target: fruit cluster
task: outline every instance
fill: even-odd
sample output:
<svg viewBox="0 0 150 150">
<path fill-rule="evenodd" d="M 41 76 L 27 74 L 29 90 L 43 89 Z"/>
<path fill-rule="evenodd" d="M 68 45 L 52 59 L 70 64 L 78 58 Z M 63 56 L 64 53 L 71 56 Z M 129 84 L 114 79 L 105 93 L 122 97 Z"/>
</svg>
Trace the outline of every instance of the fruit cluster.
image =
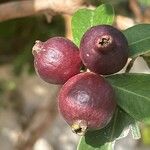
<svg viewBox="0 0 150 150">
<path fill-rule="evenodd" d="M 107 25 L 100 25 L 89 28 L 83 36 L 81 40 L 79 49 L 72 41 L 62 37 L 54 37 L 49 39 L 45 42 L 37 41 L 33 47 L 34 63 L 35 69 L 38 75 L 45 81 L 52 84 L 64 84 L 61 89 L 58 96 L 58 103 L 60 112 L 66 121 L 71 127 L 74 132 L 82 136 L 87 130 L 91 130 L 103 128 L 108 124 L 112 117 L 116 107 L 116 102 L 115 93 L 112 87 L 105 79 L 103 75 L 109 75 L 117 72 L 122 69 L 125 65 L 127 61 L 128 57 L 128 44 L 126 39 L 124 35 L 117 29 L 111 26 Z M 81 68 L 85 67 L 91 71 L 89 72 L 81 72 Z"/>
</svg>

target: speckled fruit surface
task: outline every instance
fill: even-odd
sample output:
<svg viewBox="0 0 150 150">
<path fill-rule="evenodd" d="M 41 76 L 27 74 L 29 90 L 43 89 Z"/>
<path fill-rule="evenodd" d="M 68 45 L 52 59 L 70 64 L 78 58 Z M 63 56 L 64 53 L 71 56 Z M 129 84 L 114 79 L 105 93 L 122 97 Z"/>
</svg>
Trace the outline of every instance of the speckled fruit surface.
<svg viewBox="0 0 150 150">
<path fill-rule="evenodd" d="M 101 76 L 97 74 L 89 72 L 84 72 L 86 73 L 81 73 L 69 79 L 62 87 L 60 91 L 58 96 L 58 100 L 59 108 L 60 112 L 66 121 L 72 128 L 73 131 L 80 135 L 83 135 L 86 131 L 88 129 L 99 129 L 105 127 L 111 119 L 115 110 L 116 106 L 115 95 L 114 91 L 110 84 Z"/>
<path fill-rule="evenodd" d="M 106 75 L 112 74 L 117 72 L 121 70 L 125 65 L 127 61 L 128 57 L 128 43 L 125 37 L 122 32 L 115 28 L 109 25 L 99 25 L 91 28 L 84 34 L 81 40 L 80 47 L 80 52 L 81 58 L 85 66 L 90 69 L 90 70 L 99 74 Z"/>
<path fill-rule="evenodd" d="M 36 42 L 33 48 L 34 62 L 35 69 L 38 75 L 45 81 L 49 83 L 56 84 L 63 84 L 71 77 L 79 73 L 81 68 L 82 64 L 81 60 L 79 56 L 79 51 L 77 46 L 71 41 L 65 38 L 61 37 L 54 37 L 49 39 L 45 42 L 37 41 Z"/>
</svg>

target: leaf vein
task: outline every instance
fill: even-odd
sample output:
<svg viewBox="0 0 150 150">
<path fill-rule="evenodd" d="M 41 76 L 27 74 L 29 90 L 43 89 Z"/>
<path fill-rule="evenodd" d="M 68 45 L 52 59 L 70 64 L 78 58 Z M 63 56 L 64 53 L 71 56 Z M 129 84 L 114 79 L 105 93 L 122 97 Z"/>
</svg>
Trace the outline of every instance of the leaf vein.
<svg viewBox="0 0 150 150">
<path fill-rule="evenodd" d="M 140 95 L 131 91 L 129 91 L 121 87 L 113 85 L 113 87 L 114 87 L 125 92 L 135 95 L 138 97 L 141 97 L 147 100 L 148 101 L 150 101 L 150 98 L 146 97 L 142 95 Z"/>
<path fill-rule="evenodd" d="M 150 37 L 149 37 L 142 39 L 131 43 L 130 45 L 129 43 L 129 46 L 139 43 L 145 40 L 149 40 L 150 38 Z"/>
</svg>

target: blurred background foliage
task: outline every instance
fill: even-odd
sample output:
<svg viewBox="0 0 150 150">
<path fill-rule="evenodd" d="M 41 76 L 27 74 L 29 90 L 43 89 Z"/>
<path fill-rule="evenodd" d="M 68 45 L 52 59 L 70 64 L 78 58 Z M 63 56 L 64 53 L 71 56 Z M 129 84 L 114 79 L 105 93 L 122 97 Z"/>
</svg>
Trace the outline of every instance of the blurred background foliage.
<svg viewBox="0 0 150 150">
<path fill-rule="evenodd" d="M 38 39 L 42 40 L 46 40 L 50 37 L 57 36 L 64 36 L 65 34 L 65 26 L 63 17 L 59 16 L 56 16 L 53 18 L 51 23 L 47 23 L 46 18 L 41 16 L 39 17 L 30 17 L 18 19 L 11 20 L 0 23 L 0 64 L 9 63 L 13 63 L 14 67 L 13 72 L 17 75 L 19 75 L 26 65 L 28 69 L 29 74 L 33 72 L 33 57 L 31 52 L 34 42 Z"/>
</svg>

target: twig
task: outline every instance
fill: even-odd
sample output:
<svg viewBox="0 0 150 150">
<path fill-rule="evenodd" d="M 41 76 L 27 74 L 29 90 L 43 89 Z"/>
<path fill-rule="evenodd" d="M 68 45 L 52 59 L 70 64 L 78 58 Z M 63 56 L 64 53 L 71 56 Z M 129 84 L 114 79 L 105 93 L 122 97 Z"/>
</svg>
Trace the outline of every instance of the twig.
<svg viewBox="0 0 150 150">
<path fill-rule="evenodd" d="M 72 39 L 72 35 L 71 24 L 71 16 L 67 15 L 64 15 L 65 22 L 65 26 L 66 30 L 65 28 L 66 33 L 65 37 L 69 38 L 67 39 Z"/>
<path fill-rule="evenodd" d="M 84 5 L 84 0 L 22 0 L 24 1 L 19 1 L 9 2 L 1 4 L 0 5 L 0 22 L 5 21 L 11 19 L 18 18 L 35 15 L 41 13 L 39 14 L 43 14 L 47 12 L 53 12 L 59 14 L 72 14 L 79 8 Z"/>
<path fill-rule="evenodd" d="M 144 22 L 146 23 L 150 23 L 150 7 L 149 7 L 145 9 L 144 12 Z"/>
<path fill-rule="evenodd" d="M 132 58 L 134 59 L 131 59 L 126 68 L 125 73 L 129 73 L 131 69 L 133 66 L 134 62 L 136 59 L 137 58 Z"/>
<path fill-rule="evenodd" d="M 130 8 L 134 14 L 135 16 L 137 21 L 139 22 L 143 21 L 143 15 L 140 7 L 137 0 L 129 0 L 129 4 Z"/>
</svg>

